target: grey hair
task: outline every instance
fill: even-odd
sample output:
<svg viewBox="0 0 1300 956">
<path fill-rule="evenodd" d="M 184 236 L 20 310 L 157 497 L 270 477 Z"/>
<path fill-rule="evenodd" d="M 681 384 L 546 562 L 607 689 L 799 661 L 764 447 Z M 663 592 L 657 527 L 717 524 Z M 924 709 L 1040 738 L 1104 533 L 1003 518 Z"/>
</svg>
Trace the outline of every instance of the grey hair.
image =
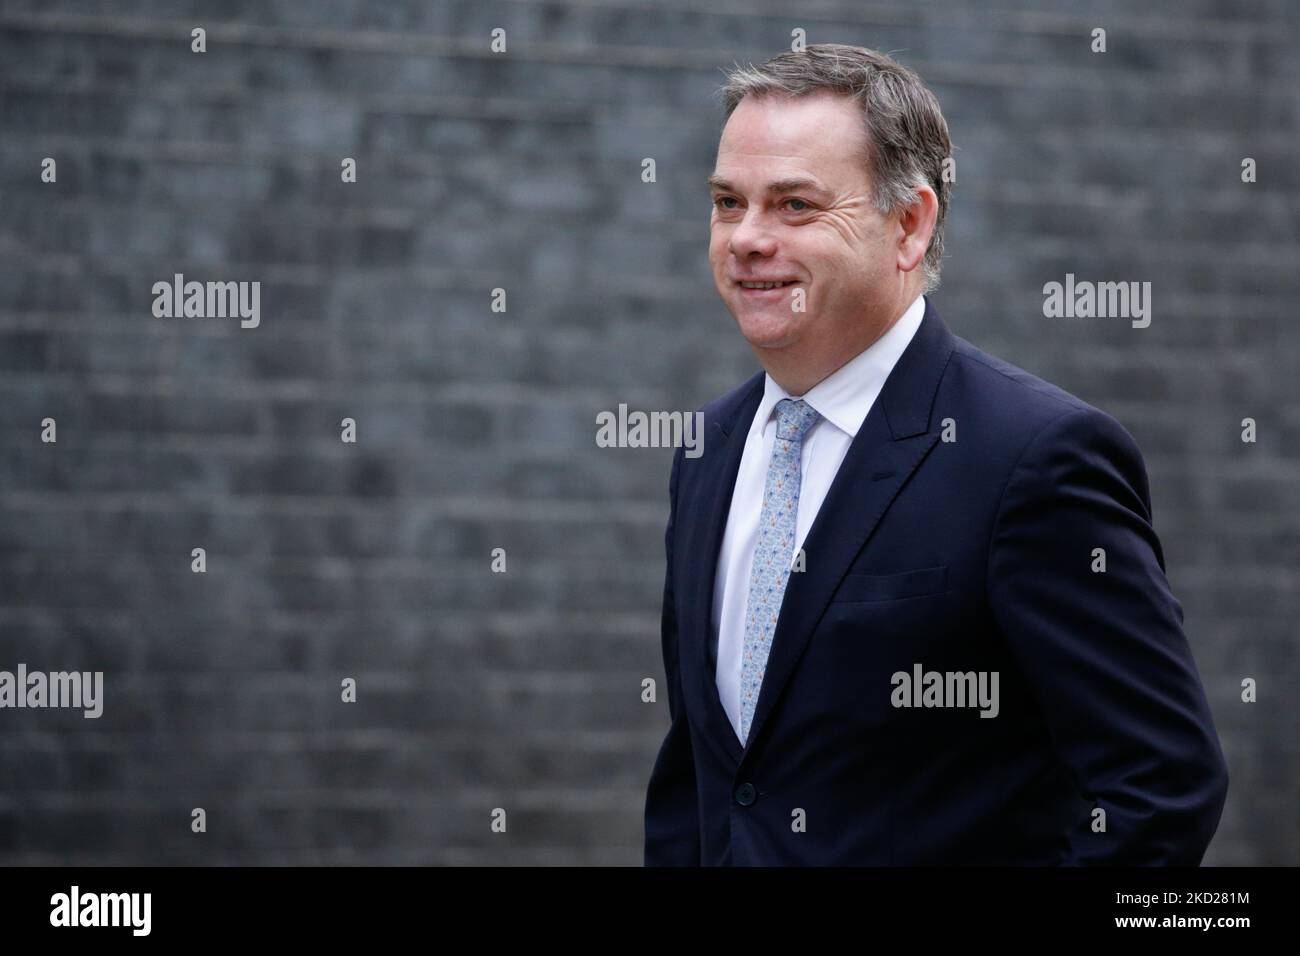
<svg viewBox="0 0 1300 956">
<path fill-rule="evenodd" d="M 718 91 L 724 111 L 723 126 L 744 97 L 783 94 L 794 97 L 825 90 L 856 98 L 862 109 L 867 141 L 866 153 L 862 158 L 873 182 L 873 204 L 885 216 L 915 202 L 917 185 L 929 185 L 939 199 L 933 234 L 923 260 L 924 293 L 938 288 L 943 250 L 943 230 L 951 189 L 943 174 L 944 163 L 953 152 L 947 125 L 936 99 L 917 74 L 879 51 L 841 44 L 817 44 L 779 55 L 760 66 L 737 67 L 728 71 L 726 83 Z"/>
</svg>

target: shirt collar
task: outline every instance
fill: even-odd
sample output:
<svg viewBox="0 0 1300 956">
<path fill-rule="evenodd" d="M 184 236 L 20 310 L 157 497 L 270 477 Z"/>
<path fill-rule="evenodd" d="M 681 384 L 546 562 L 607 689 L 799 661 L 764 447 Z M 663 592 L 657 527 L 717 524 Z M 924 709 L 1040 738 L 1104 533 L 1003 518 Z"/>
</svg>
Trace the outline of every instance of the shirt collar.
<svg viewBox="0 0 1300 956">
<path fill-rule="evenodd" d="M 898 320 L 870 346 L 801 396 L 803 400 L 834 426 L 852 437 L 856 435 L 895 364 L 913 337 L 923 317 L 925 309 L 924 296 L 918 296 Z M 786 398 L 801 398 L 786 392 L 769 374 L 765 376 L 764 395 L 756 411 L 752 428 L 760 430 L 765 426 L 778 402 Z"/>
</svg>

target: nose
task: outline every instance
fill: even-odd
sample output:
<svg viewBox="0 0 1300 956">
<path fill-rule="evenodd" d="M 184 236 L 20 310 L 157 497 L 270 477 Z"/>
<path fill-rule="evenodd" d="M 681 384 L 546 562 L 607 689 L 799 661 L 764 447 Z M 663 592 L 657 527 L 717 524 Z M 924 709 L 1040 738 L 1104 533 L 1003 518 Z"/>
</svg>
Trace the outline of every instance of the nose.
<svg viewBox="0 0 1300 956">
<path fill-rule="evenodd" d="M 753 254 L 758 254 L 765 258 L 769 258 L 776 254 L 777 242 L 774 233 L 760 211 L 752 206 L 739 223 L 732 229 L 729 241 L 729 250 L 737 259 L 744 259 Z"/>
</svg>

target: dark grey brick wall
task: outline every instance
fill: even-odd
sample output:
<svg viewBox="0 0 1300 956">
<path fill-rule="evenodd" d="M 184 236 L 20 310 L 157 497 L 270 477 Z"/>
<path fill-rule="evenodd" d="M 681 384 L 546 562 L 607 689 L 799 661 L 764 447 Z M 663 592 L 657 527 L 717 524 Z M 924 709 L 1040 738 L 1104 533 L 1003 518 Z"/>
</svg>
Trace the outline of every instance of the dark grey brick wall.
<svg viewBox="0 0 1300 956">
<path fill-rule="evenodd" d="M 0 863 L 639 863 L 644 786 L 667 721 L 666 702 L 641 703 L 640 679 L 661 676 L 658 635 L 668 451 L 594 447 L 595 412 L 617 406 L 693 410 L 756 369 L 708 275 L 706 190 L 719 128 L 712 92 L 731 61 L 761 61 L 789 46 L 790 32 L 895 51 L 937 90 L 959 151 L 941 310 L 955 332 L 1116 414 L 1146 452 L 1158 529 L 1231 766 L 1231 794 L 1209 864 L 1300 863 L 1297 600 L 1300 596 L 1300 396 L 1297 389 L 1300 57 L 1291 0 L 938 3 L 542 2 L 252 2 L 3 0 L 0 28 L 0 668 L 105 670 L 105 715 L 0 710 Z M 1064 276 L 1153 282 L 1153 324 L 1043 319 L 1041 287 Z M 262 322 L 153 318 L 151 286 L 178 271 L 188 278 L 261 282 Z M 1259 703 L 1239 702 L 1244 676 L 1259 680 Z M 207 809 L 208 833 L 190 833 L 190 808 Z M 341 678 L 358 680 L 358 703 L 339 702 Z M 192 27 L 208 30 L 208 53 L 189 52 Z M 358 183 L 340 182 L 342 157 L 358 159 Z M 1107 54 L 1087 49 L 1094 26 L 1108 30 Z M 1259 421 L 1258 444 L 1238 440 L 1245 416 Z M 1259 182 L 1240 182 L 1242 157 L 1258 160 Z M 58 160 L 58 183 L 39 182 L 44 156 Z M 357 419 L 357 444 L 339 441 L 341 418 Z M 193 547 L 207 548 L 207 574 L 189 571 Z M 507 549 L 508 573 L 489 573 L 494 547 Z M 488 52 L 494 27 L 507 30 L 508 53 Z M 42 418 L 57 419 L 57 444 L 39 441 Z M 639 181 L 644 156 L 657 159 L 658 183 Z M 493 807 L 509 812 L 506 834 L 489 831 Z M 494 287 L 508 290 L 508 313 L 490 311 Z"/>
</svg>

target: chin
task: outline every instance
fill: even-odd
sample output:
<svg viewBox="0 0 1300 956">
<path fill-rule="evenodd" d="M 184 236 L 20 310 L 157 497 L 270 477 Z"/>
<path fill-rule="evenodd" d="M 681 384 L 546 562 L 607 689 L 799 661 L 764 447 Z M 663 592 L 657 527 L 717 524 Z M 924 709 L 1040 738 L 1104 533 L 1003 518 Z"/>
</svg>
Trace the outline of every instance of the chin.
<svg viewBox="0 0 1300 956">
<path fill-rule="evenodd" d="M 743 337 L 753 348 L 774 349 L 787 347 L 797 338 L 800 330 L 806 323 L 806 314 L 798 314 L 791 312 L 788 298 L 777 302 L 761 305 L 752 302 L 736 300 L 726 302 Z"/>
<path fill-rule="evenodd" d="M 795 330 L 788 321 L 773 321 L 757 316 L 751 315 L 737 321 L 741 334 L 752 347 L 764 349 L 774 349 L 786 347 L 793 339 Z"/>
</svg>

